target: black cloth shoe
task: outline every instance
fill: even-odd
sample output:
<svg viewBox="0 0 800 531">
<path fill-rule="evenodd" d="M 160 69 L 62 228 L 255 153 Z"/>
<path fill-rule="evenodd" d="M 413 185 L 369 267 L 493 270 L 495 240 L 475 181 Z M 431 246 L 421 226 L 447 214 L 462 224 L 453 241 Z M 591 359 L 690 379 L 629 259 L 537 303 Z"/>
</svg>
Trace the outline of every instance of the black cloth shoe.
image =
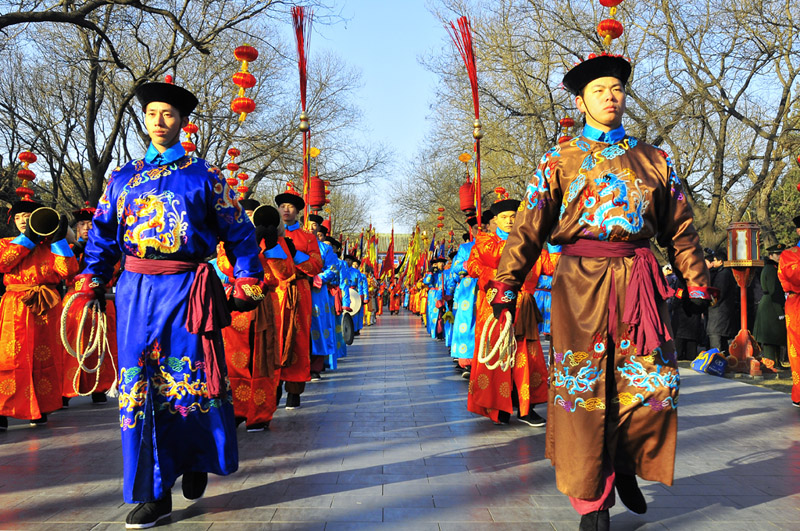
<svg viewBox="0 0 800 531">
<path fill-rule="evenodd" d="M 609 531 L 610 527 L 610 519 L 608 510 L 602 510 L 600 511 L 595 511 L 582 516 L 580 523 L 579 531 Z"/>
<path fill-rule="evenodd" d="M 126 516 L 126 529 L 144 529 L 153 527 L 161 520 L 171 516 L 172 507 L 171 494 L 168 493 L 165 497 L 154 502 L 140 503 Z"/>
<path fill-rule="evenodd" d="M 322 379 L 320 373 L 316 372 L 312 372 L 310 373 L 311 381 L 319 381 Z"/>
<path fill-rule="evenodd" d="M 518 416 L 518 419 L 522 422 L 530 426 L 535 427 L 542 427 L 546 425 L 546 419 L 537 414 L 532 408 L 526 416 Z"/>
<path fill-rule="evenodd" d="M 260 423 L 257 423 L 249 425 L 246 426 L 247 433 L 248 432 L 261 432 L 268 428 L 269 424 L 269 422 L 264 422 Z"/>
<path fill-rule="evenodd" d="M 795 402 L 794 400 L 792 403 L 792 405 L 795 407 L 800 408 L 800 401 Z"/>
<path fill-rule="evenodd" d="M 8 421 L 6 416 L 4 416 L 0 415 L 0 431 L 6 431 L 8 427 Z"/>
<path fill-rule="evenodd" d="M 463 373 L 462 371 L 461 377 L 464 379 L 469 380 L 470 378 L 470 373 L 471 373 L 470 369 L 465 369 Z"/>
<path fill-rule="evenodd" d="M 62 395 L 62 409 L 69 409 L 69 405 L 70 399 L 69 397 L 63 397 Z"/>
<path fill-rule="evenodd" d="M 499 411 L 498 414 L 498 420 L 493 423 L 496 425 L 505 425 L 509 424 L 510 418 L 510 413 L 505 411 Z"/>
<path fill-rule="evenodd" d="M 102 405 L 108 402 L 106 394 L 102 392 L 92 392 L 91 395 L 92 403 L 95 405 Z"/>
<path fill-rule="evenodd" d="M 620 499 L 627 509 L 636 514 L 644 514 L 647 509 L 647 505 L 643 495 L 638 486 L 635 475 L 615 473 L 615 486 Z"/>
<path fill-rule="evenodd" d="M 30 425 L 33 426 L 43 426 L 47 424 L 47 414 L 43 413 L 41 417 L 37 419 L 34 419 L 30 420 Z"/>
<path fill-rule="evenodd" d="M 199 499 L 203 496 L 207 486 L 208 480 L 208 476 L 207 472 L 186 472 L 183 474 L 182 485 L 182 490 L 184 498 L 190 501 Z"/>
<path fill-rule="evenodd" d="M 285 408 L 288 410 L 295 409 L 300 407 L 300 395 L 293 393 L 287 393 L 286 404 Z"/>
</svg>

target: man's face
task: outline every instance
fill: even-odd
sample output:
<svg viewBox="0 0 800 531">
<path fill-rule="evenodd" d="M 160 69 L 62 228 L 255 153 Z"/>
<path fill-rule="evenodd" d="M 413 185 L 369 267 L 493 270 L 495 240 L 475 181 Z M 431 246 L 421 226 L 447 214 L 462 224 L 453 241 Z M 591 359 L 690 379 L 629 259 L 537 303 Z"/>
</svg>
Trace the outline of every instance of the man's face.
<svg viewBox="0 0 800 531">
<path fill-rule="evenodd" d="M 353 267 L 353 263 L 352 259 L 346 258 L 345 261 L 346 263 L 349 267 Z"/>
<path fill-rule="evenodd" d="M 326 239 L 326 236 L 323 231 L 317 231 L 316 234 L 317 239 L 321 242 L 327 243 L 325 239 Z"/>
<path fill-rule="evenodd" d="M 284 203 L 278 206 L 278 210 L 284 223 L 291 224 L 295 222 L 298 213 L 298 209 L 294 205 L 290 203 Z"/>
<path fill-rule="evenodd" d="M 317 234 L 319 230 L 319 224 L 313 221 L 309 221 L 309 229 L 312 233 Z"/>
<path fill-rule="evenodd" d="M 510 231 L 514 224 L 516 215 L 516 211 L 506 211 L 498 214 L 495 218 L 496 224 L 499 229 L 505 232 L 510 232 Z"/>
<path fill-rule="evenodd" d="M 576 97 L 576 104 L 580 112 L 585 114 L 587 124 L 600 130 L 607 131 L 620 127 L 626 107 L 626 95 L 624 86 L 620 80 L 614 77 L 608 76 L 592 80 L 584 89 L 582 95 Z"/>
<path fill-rule="evenodd" d="M 20 233 L 20 235 L 24 233 L 27 227 L 28 220 L 32 214 L 28 212 L 22 213 L 16 213 L 14 217 L 14 221 L 16 226 Z"/>
<path fill-rule="evenodd" d="M 92 221 L 88 220 L 77 221 L 76 225 L 75 230 L 77 238 L 81 240 L 87 240 L 89 231 L 92 227 Z"/>
<path fill-rule="evenodd" d="M 188 117 L 182 117 L 177 109 L 168 103 L 160 102 L 152 102 L 147 105 L 145 112 L 145 122 L 148 133 L 153 144 L 160 153 L 179 142 L 181 129 L 187 125 L 189 120 Z"/>
</svg>

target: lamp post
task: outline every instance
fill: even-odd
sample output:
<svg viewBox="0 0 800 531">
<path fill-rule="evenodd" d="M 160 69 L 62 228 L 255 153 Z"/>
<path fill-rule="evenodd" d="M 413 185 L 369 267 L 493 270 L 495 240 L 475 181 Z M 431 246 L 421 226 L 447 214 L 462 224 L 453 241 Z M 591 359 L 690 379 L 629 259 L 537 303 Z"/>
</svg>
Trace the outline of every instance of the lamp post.
<svg viewBox="0 0 800 531">
<path fill-rule="evenodd" d="M 724 262 L 724 266 L 731 268 L 734 277 L 740 289 L 740 330 L 729 347 L 730 354 L 729 365 L 736 373 L 748 373 L 752 376 L 761 376 L 763 370 L 774 372 L 772 360 L 761 359 L 760 348 L 748 330 L 747 317 L 747 288 L 751 282 L 757 268 L 765 265 L 759 253 L 760 241 L 760 229 L 758 224 L 749 222 L 737 222 L 729 225 L 727 243 L 729 261 Z"/>
</svg>

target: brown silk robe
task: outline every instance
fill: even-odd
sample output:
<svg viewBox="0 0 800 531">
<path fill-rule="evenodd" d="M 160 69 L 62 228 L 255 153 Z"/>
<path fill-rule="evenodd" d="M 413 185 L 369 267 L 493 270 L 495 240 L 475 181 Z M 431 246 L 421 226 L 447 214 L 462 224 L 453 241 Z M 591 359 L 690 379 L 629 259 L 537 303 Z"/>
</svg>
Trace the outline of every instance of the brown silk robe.
<svg viewBox="0 0 800 531">
<path fill-rule="evenodd" d="M 671 339 L 652 352 L 638 353 L 621 321 L 633 258 L 591 258 L 563 254 L 556 269 L 552 289 L 552 338 L 546 454 L 556 469 L 557 488 L 566 494 L 580 499 L 594 499 L 602 493 L 602 468 L 604 453 L 617 470 L 670 485 L 673 481 L 679 376 Z M 496 279 L 518 289 L 533 266 L 549 236 L 553 244 L 569 244 L 581 238 L 608 241 L 655 240 L 668 249 L 673 266 L 683 275 L 689 287 L 708 287 L 708 274 L 697 234 L 692 224 L 693 214 L 666 153 L 626 135 L 613 145 L 579 136 L 547 151 L 529 184 L 498 266 Z M 609 337 L 609 299 L 616 297 L 617 317 L 617 338 Z M 663 320 L 668 320 L 664 301 L 656 301 Z M 616 293 L 611 293 L 611 276 L 615 277 Z"/>
</svg>

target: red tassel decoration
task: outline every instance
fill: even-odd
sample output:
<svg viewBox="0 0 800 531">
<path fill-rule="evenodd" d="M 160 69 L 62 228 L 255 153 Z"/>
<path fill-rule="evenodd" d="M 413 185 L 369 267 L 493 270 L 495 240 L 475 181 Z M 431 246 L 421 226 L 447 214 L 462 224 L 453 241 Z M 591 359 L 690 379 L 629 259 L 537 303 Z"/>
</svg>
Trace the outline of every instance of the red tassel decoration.
<svg viewBox="0 0 800 531">
<path fill-rule="evenodd" d="M 304 221 L 307 229 L 309 202 L 309 161 L 308 150 L 310 143 L 310 127 L 306 113 L 307 75 L 307 63 L 309 48 L 309 40 L 313 16 L 313 12 L 306 13 L 304 6 L 296 6 L 291 9 L 297 45 L 301 103 L 300 124 L 299 128 L 303 136 L 303 198 L 305 203 L 304 214 Z"/>
<path fill-rule="evenodd" d="M 465 64 L 471 88 L 475 116 L 473 134 L 475 140 L 474 149 L 476 156 L 476 172 L 474 184 L 475 188 L 477 216 L 481 214 L 481 178 L 480 139 L 484 136 L 481 129 L 477 73 L 475 60 L 471 26 L 467 16 L 462 16 L 457 20 L 458 28 L 452 21 L 447 29 Z"/>
</svg>

